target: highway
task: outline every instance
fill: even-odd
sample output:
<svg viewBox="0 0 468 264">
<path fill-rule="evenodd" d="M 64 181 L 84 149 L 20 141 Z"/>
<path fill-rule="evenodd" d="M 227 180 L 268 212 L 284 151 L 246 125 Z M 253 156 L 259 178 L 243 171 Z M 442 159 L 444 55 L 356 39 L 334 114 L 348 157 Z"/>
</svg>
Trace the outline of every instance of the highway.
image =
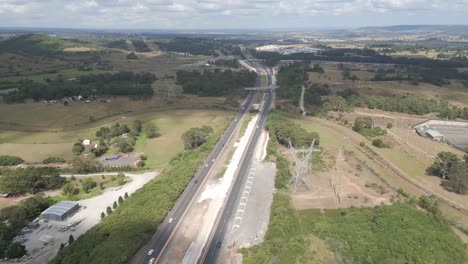
<svg viewBox="0 0 468 264">
<path fill-rule="evenodd" d="M 211 234 L 203 250 L 201 259 L 197 262 L 211 264 L 217 263 L 220 253 L 229 241 L 224 241 L 225 237 L 229 232 L 232 227 L 231 223 L 241 197 L 242 193 L 237 190 L 241 190 L 245 183 L 249 171 L 252 164 L 253 157 L 256 146 L 264 127 L 273 98 L 273 93 L 271 88 L 265 92 L 265 99 L 262 110 L 249 146 L 244 155 L 238 174 L 232 187 L 225 205 L 220 212 L 218 216 Z M 270 71 L 266 71 L 268 75 L 268 87 L 272 88 L 271 77 Z"/>
<path fill-rule="evenodd" d="M 154 263 L 158 263 L 159 259 L 166 248 L 179 225 L 200 189 L 212 167 L 214 162 L 222 152 L 226 143 L 231 137 L 241 121 L 244 114 L 248 112 L 257 93 L 256 91 L 251 91 L 242 107 L 239 111 L 234 119 L 229 125 L 211 152 L 197 172 L 174 206 L 149 243 L 136 254 L 130 261 L 130 263 L 140 264 L 145 263 L 145 264 L 149 263 L 151 259 L 155 259 Z M 259 74 L 256 81 L 256 85 L 260 86 L 261 79 Z M 149 250 L 155 250 L 151 255 L 148 255 Z"/>
</svg>

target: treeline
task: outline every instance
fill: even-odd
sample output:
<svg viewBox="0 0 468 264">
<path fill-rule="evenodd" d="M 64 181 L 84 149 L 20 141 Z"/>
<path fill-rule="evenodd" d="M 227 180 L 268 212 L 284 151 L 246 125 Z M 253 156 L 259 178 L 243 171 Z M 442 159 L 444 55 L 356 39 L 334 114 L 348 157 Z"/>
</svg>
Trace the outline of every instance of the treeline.
<svg viewBox="0 0 468 264">
<path fill-rule="evenodd" d="M 0 52 L 8 52 L 20 54 L 37 56 L 48 57 L 55 57 L 59 55 L 63 54 L 64 44 L 65 40 L 52 37 L 47 35 L 37 34 L 25 34 L 0 42 Z"/>
<path fill-rule="evenodd" d="M 241 50 L 237 45 L 233 45 L 224 41 L 215 40 L 211 39 L 195 38 L 176 38 L 168 41 L 161 41 L 155 42 L 162 50 L 167 51 L 173 52 L 186 53 L 194 55 L 218 56 L 217 50 L 224 54 L 235 55 L 241 55 Z"/>
<path fill-rule="evenodd" d="M 325 49 L 317 54 L 311 53 L 296 53 L 287 55 L 283 55 L 275 52 L 271 52 L 257 51 L 253 49 L 250 51 L 255 58 L 262 59 L 274 65 L 281 60 L 295 60 L 310 61 L 314 60 L 329 61 L 354 62 L 371 63 L 401 64 L 419 66 L 426 68 L 459 68 L 468 67 L 468 60 L 454 58 L 449 60 L 436 60 L 428 58 L 395 57 L 382 55 L 371 49 Z"/>
<path fill-rule="evenodd" d="M 236 59 L 217 59 L 219 60 L 211 61 L 210 64 L 221 67 L 239 68 L 240 65 L 238 60 Z"/>
<path fill-rule="evenodd" d="M 97 225 L 76 240 L 70 246 L 64 247 L 50 263 L 56 264 L 61 263 L 81 263 L 85 264 L 96 263 L 127 263 L 132 256 L 149 241 L 191 179 L 203 161 L 217 141 L 217 136 L 213 134 L 206 143 L 193 150 L 187 151 L 177 159 L 172 159 L 171 166 L 158 176 L 158 181 L 152 181 L 138 190 Z"/>
<path fill-rule="evenodd" d="M 408 81 L 416 85 L 420 82 L 424 82 L 433 84 L 439 86 L 450 84 L 450 79 L 468 80 L 468 72 L 460 71 L 455 68 L 433 67 L 424 67 L 407 65 L 403 66 L 402 65 L 398 66 L 393 69 L 379 69 L 376 73 L 372 81 Z"/>
<path fill-rule="evenodd" d="M 117 73 L 94 74 L 79 76 L 76 81 L 70 81 L 59 78 L 53 80 L 49 80 L 45 83 L 40 83 L 30 80 L 25 80 L 18 82 L 18 90 L 10 92 L 3 97 L 6 103 L 21 102 L 28 98 L 33 99 L 37 101 L 42 100 L 56 100 L 80 95 L 85 98 L 96 95 L 115 96 L 130 96 L 137 99 L 151 97 L 154 93 L 150 83 L 157 79 L 155 75 L 150 73 L 135 73 L 122 71 Z"/>
<path fill-rule="evenodd" d="M 0 192 L 2 193 L 14 195 L 29 193 L 36 193 L 43 190 L 48 190 L 60 188 L 66 182 L 66 178 L 59 176 L 59 170 L 53 167 L 25 167 L 27 168 L 5 169 L 0 171 Z"/>
<path fill-rule="evenodd" d="M 421 115 L 437 112 L 440 118 L 452 120 L 457 118 L 468 119 L 468 108 L 466 107 L 462 108 L 451 105 L 444 101 L 439 101 L 432 99 L 413 97 L 390 97 L 380 96 L 360 95 L 354 92 L 349 92 L 350 96 L 342 94 L 346 99 L 346 105 L 353 107 L 366 107 L 372 109 L 379 109 L 387 111 Z"/>
<path fill-rule="evenodd" d="M 110 48 L 114 48 L 119 49 L 128 50 L 128 46 L 126 40 L 124 39 L 118 39 L 120 40 L 115 40 L 109 41 L 104 43 L 103 46 Z"/>
<path fill-rule="evenodd" d="M 176 82 L 182 86 L 185 93 L 194 94 L 202 96 L 214 96 L 237 95 L 241 95 L 245 93 L 244 88 L 254 86 L 257 76 L 255 72 L 247 70 L 234 71 L 229 69 L 222 71 L 218 69 L 212 71 L 206 70 L 202 72 L 194 70 L 194 71 L 179 70 L 176 74 Z"/>
<path fill-rule="evenodd" d="M 13 239 L 19 232 L 22 228 L 26 226 L 28 222 L 39 216 L 41 212 L 48 208 L 53 202 L 50 198 L 46 198 L 43 194 L 38 194 L 19 202 L 18 205 L 8 207 L 0 209 L 0 258 L 6 257 L 11 258 L 21 257 L 25 252 L 24 247 L 21 253 L 14 249 L 19 245 L 11 243 Z"/>
</svg>

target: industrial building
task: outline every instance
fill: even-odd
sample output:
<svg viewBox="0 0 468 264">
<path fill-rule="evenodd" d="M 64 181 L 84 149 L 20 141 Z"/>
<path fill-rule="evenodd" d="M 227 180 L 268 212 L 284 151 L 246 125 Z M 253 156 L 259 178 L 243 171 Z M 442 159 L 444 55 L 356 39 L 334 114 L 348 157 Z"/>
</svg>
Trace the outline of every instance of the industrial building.
<svg viewBox="0 0 468 264">
<path fill-rule="evenodd" d="M 428 129 L 426 132 L 427 135 L 432 139 L 436 141 L 443 141 L 445 139 L 444 136 L 444 135 L 437 131 L 432 129 Z"/>
<path fill-rule="evenodd" d="M 79 204 L 75 202 L 69 201 L 62 201 L 50 207 L 43 212 L 41 213 L 41 217 L 46 220 L 63 221 L 79 209 Z"/>
</svg>

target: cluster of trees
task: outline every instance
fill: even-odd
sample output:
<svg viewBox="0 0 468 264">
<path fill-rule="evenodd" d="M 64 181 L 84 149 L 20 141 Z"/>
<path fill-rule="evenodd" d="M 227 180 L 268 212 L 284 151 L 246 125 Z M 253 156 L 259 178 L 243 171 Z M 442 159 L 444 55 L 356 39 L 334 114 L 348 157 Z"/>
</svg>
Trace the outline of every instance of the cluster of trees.
<svg viewBox="0 0 468 264">
<path fill-rule="evenodd" d="M 144 40 L 138 39 L 134 39 L 130 41 L 132 42 L 132 44 L 137 52 L 151 52 L 151 50 L 145 42 Z"/>
<path fill-rule="evenodd" d="M 21 158 L 16 156 L 4 155 L 0 155 L 0 166 L 14 166 L 22 163 L 25 161 Z"/>
<path fill-rule="evenodd" d="M 103 46 L 110 48 L 114 48 L 119 49 L 128 50 L 127 41 L 124 39 L 117 39 L 119 40 L 115 40 L 109 41 L 103 44 Z"/>
<path fill-rule="evenodd" d="M 127 199 L 102 221 L 76 240 L 70 246 L 63 248 L 51 262 L 52 264 L 65 263 L 110 263 L 116 260 L 125 264 L 143 246 L 148 242 L 182 193 L 203 161 L 217 142 L 217 137 L 214 133 L 204 145 L 193 150 L 185 151 L 183 157 L 171 162 L 171 166 L 158 176 L 158 181 L 152 181 L 142 187 Z"/>
<path fill-rule="evenodd" d="M 372 141 L 372 145 L 379 148 L 389 148 L 390 146 L 382 141 L 382 139 L 376 139 Z"/>
<path fill-rule="evenodd" d="M 210 64 L 221 67 L 239 68 L 239 61 L 236 59 L 220 59 L 210 62 Z"/>
<path fill-rule="evenodd" d="M 185 132 L 181 137 L 183 141 L 185 148 L 191 150 L 189 149 L 194 149 L 201 145 L 205 143 L 208 138 L 213 131 L 212 127 L 207 126 L 203 126 L 199 128 L 192 128 Z"/>
<path fill-rule="evenodd" d="M 195 55 L 199 55 L 218 56 L 218 51 L 224 54 L 237 55 L 241 55 L 241 50 L 237 45 L 233 45 L 225 41 L 215 40 L 211 39 L 197 38 L 175 38 L 168 41 L 162 41 L 154 42 L 163 50 L 172 52 L 185 53 Z"/>
<path fill-rule="evenodd" d="M 80 95 L 85 98 L 96 95 L 126 96 L 130 96 L 134 98 L 144 98 L 151 97 L 154 93 L 150 84 L 156 80 L 156 75 L 149 73 L 135 73 L 122 71 L 117 73 L 93 74 L 79 76 L 77 81 L 68 81 L 62 78 L 51 80 L 45 83 L 41 83 L 30 80 L 23 80 L 17 83 L 19 89 L 11 92 L 4 96 L 5 102 L 22 102 L 28 98 L 36 100 L 50 100 L 61 99 Z"/>
<path fill-rule="evenodd" d="M 468 107 L 463 107 L 463 108 L 451 105 L 445 101 L 439 101 L 432 99 L 413 97 L 392 97 L 364 95 L 360 95 L 351 90 L 347 90 L 339 94 L 346 99 L 346 102 L 341 102 L 341 109 L 345 109 L 351 107 L 366 107 L 372 109 L 379 109 L 387 111 L 421 115 L 437 112 L 439 117 L 442 118 L 452 120 L 457 118 L 468 119 Z"/>
<path fill-rule="evenodd" d="M 443 179 L 442 186 L 451 191 L 461 194 L 465 194 L 468 189 L 468 154 L 465 154 L 463 160 L 453 153 L 444 151 L 439 153 L 438 153 L 432 165 L 427 168 L 427 173 L 433 175 L 439 176 Z"/>
<path fill-rule="evenodd" d="M 399 57 L 395 57 L 383 55 L 380 54 L 374 50 L 370 49 L 339 49 L 327 48 L 317 54 L 311 53 L 296 53 L 287 55 L 283 55 L 276 52 L 257 51 L 253 49 L 250 50 L 251 54 L 256 58 L 265 60 L 268 63 L 275 65 L 280 60 L 328 61 L 347 62 L 383 63 L 408 65 L 421 66 L 427 68 L 462 68 L 468 66 L 468 60 L 460 58 L 454 58 L 447 60 L 434 60 L 430 58 Z"/>
<path fill-rule="evenodd" d="M 237 95 L 241 95 L 245 93 L 243 88 L 255 86 L 257 76 L 255 72 L 247 70 L 234 71 L 229 69 L 222 71 L 217 69 L 213 71 L 206 70 L 202 72 L 196 71 L 189 71 L 181 70 L 177 71 L 176 76 L 177 83 L 183 86 L 184 93 L 194 94 L 204 96 L 214 96 Z"/>
<path fill-rule="evenodd" d="M 307 64 L 300 62 L 297 62 L 281 67 L 278 72 L 277 77 L 277 85 L 281 88 L 276 90 L 277 96 L 286 99 L 292 100 L 296 105 L 300 97 L 301 91 L 301 87 L 307 83 L 308 79 L 308 75 L 309 67 Z"/>
<path fill-rule="evenodd" d="M 104 219 L 107 212 L 107 215 L 110 215 L 113 211 L 113 210 L 117 209 L 118 205 L 122 205 L 124 201 L 124 197 L 126 200 L 128 197 L 128 193 L 126 192 L 123 199 L 122 196 L 119 196 L 118 200 L 113 202 L 112 209 L 109 205 L 106 209 L 106 213 L 102 212 L 101 213 L 101 219 Z"/>
<path fill-rule="evenodd" d="M 354 122 L 353 126 L 353 130 L 367 137 L 374 137 L 386 135 L 387 131 L 384 129 L 379 128 L 381 127 L 374 127 L 374 124 L 372 118 L 368 117 L 357 117 Z M 373 141 L 374 146 L 381 147 L 385 147 L 384 143 L 377 140 L 376 142 L 376 146 Z"/>
<path fill-rule="evenodd" d="M 21 244 L 15 243 L 11 244 L 12 240 L 27 223 L 35 218 L 43 211 L 49 207 L 53 203 L 51 199 L 47 197 L 47 198 L 41 193 L 20 202 L 18 205 L 4 208 L 0 211 L 0 257 L 17 258 L 23 256 L 26 252 L 25 248 Z"/>
<path fill-rule="evenodd" d="M 372 80 L 375 81 L 409 81 L 416 85 L 420 82 L 425 82 L 433 84 L 439 86 L 450 84 L 450 79 L 468 80 L 468 73 L 459 70 L 455 68 L 435 67 L 430 68 L 426 67 L 419 66 L 403 65 L 396 65 L 395 69 L 379 69 Z"/>
<path fill-rule="evenodd" d="M 135 133 L 131 133 L 131 129 L 125 124 L 120 126 L 120 123 L 116 123 L 108 127 L 102 127 L 96 132 L 96 136 L 100 142 L 97 148 L 91 150 L 93 154 L 97 157 L 102 156 L 108 149 L 108 145 L 114 145 L 119 152 L 128 153 L 133 151 L 133 147 L 135 143 L 137 134 Z M 128 134 L 126 138 L 122 137 L 124 134 Z"/>
<path fill-rule="evenodd" d="M 27 34 L 8 39 L 4 41 L 0 42 L 0 50 L 4 52 L 18 53 L 20 54 L 37 56 L 48 57 L 55 57 L 61 55 L 63 52 L 64 44 L 65 40 L 58 39 L 47 35 L 37 34 Z"/>
<path fill-rule="evenodd" d="M 29 167 L 25 168 L 8 169 L 0 171 L 0 192 L 12 194 L 14 195 L 28 193 L 36 193 L 42 190 L 56 189 L 61 187 L 66 181 L 65 177 L 60 177 L 58 169 L 51 167 Z"/>
<path fill-rule="evenodd" d="M 288 147 L 289 145 L 289 139 L 294 147 L 298 147 L 309 146 L 312 142 L 313 139 L 316 139 L 315 144 L 319 146 L 320 140 L 319 134 L 316 132 L 308 132 L 298 124 L 283 116 L 275 112 L 271 112 L 268 118 L 266 126 L 271 135 L 275 135 L 277 141 L 281 144 Z"/>
</svg>

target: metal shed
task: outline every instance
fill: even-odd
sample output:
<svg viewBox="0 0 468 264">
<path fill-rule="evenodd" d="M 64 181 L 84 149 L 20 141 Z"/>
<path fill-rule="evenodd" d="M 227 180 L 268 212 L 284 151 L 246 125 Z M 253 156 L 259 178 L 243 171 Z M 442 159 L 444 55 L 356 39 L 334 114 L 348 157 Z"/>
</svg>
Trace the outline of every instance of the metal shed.
<svg viewBox="0 0 468 264">
<path fill-rule="evenodd" d="M 75 202 L 69 201 L 62 201 L 50 207 L 43 212 L 41 214 L 42 218 L 48 220 L 63 221 L 68 217 L 79 209 L 79 204 Z"/>
</svg>

